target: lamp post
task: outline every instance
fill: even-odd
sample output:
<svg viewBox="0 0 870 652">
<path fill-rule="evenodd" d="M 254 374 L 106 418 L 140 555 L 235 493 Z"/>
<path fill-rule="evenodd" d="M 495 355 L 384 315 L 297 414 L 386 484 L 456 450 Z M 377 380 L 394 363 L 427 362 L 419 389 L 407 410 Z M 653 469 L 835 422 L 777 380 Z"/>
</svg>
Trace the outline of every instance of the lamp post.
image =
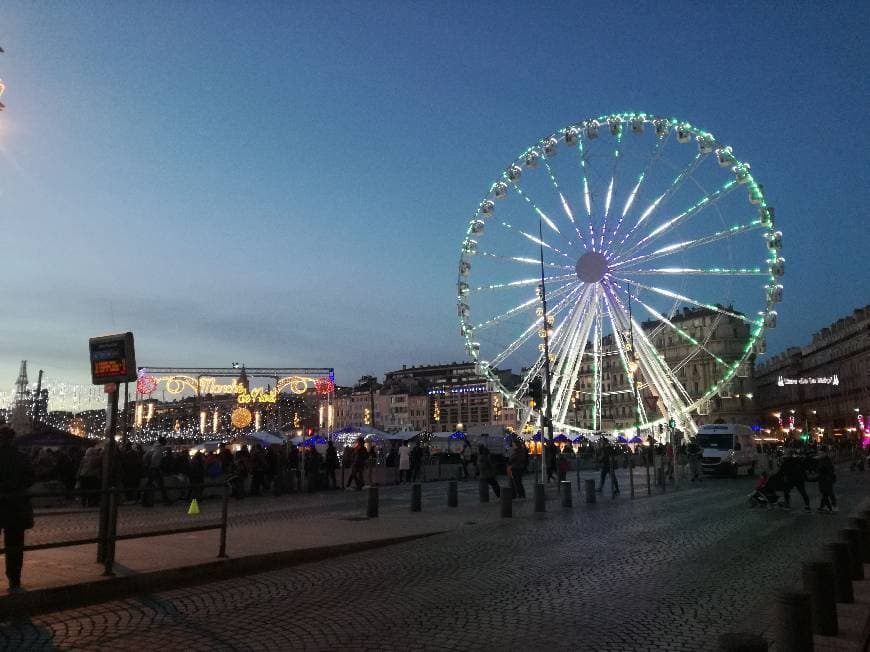
<svg viewBox="0 0 870 652">
<path fill-rule="evenodd" d="M 542 447 L 541 454 L 541 483 L 545 484 L 546 478 L 544 440 L 545 432 L 548 436 L 549 444 L 553 446 L 554 435 L 552 431 L 552 411 L 549 351 L 549 318 L 547 310 L 545 280 L 542 224 L 542 220 L 539 215 L 540 266 L 541 270 L 541 282 L 540 286 L 542 309 L 542 320 L 544 335 L 544 376 L 545 410 L 541 417 L 541 443 Z"/>
</svg>

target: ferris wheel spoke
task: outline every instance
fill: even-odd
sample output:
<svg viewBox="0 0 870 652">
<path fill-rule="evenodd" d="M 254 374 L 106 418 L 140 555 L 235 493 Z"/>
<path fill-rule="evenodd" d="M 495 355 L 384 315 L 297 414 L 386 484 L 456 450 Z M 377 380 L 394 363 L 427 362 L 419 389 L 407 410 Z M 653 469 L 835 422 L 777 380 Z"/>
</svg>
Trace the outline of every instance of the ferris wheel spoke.
<svg viewBox="0 0 870 652">
<path fill-rule="evenodd" d="M 647 207 L 640 216 L 632 228 L 630 229 L 619 243 L 619 247 L 622 247 L 637 230 L 654 212 L 657 208 L 668 200 L 682 185 L 691 175 L 698 166 L 705 156 L 699 151 L 684 169 L 680 171 L 672 181 L 670 186 L 651 203 Z"/>
<path fill-rule="evenodd" d="M 523 237 L 537 245 L 542 246 L 552 251 L 557 254 L 567 258 L 571 258 L 567 254 L 554 247 L 550 244 L 540 239 L 537 235 L 531 234 L 520 229 L 513 227 L 512 225 L 502 221 L 498 223 L 510 232 L 514 233 Z"/>
<path fill-rule="evenodd" d="M 591 286 L 586 285 L 565 318 L 554 331 L 551 339 L 550 352 L 555 360 L 554 375 L 559 374 L 567 354 L 566 349 L 570 352 L 569 342 L 573 337 L 577 327 L 577 323 L 585 312 L 589 301 L 589 295 Z"/>
<path fill-rule="evenodd" d="M 580 239 L 581 244 L 586 251 L 590 248 L 587 244 L 584 235 L 578 226 L 569 203 L 565 197 L 557 181 L 551 165 L 545 158 L 544 163 L 556 191 L 559 196 L 561 205 L 574 230 Z"/>
<path fill-rule="evenodd" d="M 635 355 L 640 369 L 650 386 L 655 388 L 658 397 L 668 411 L 677 414 L 686 408 L 679 396 L 680 391 L 677 386 L 682 387 L 678 380 L 674 378 L 654 347 L 649 341 L 640 325 L 627 312 L 618 297 L 614 292 L 611 298 L 618 309 L 620 321 L 627 325 L 627 330 L 633 333 Z M 671 383 L 676 380 L 676 385 Z"/>
<path fill-rule="evenodd" d="M 604 251 L 605 238 L 607 237 L 607 223 L 612 202 L 615 182 L 619 166 L 623 134 L 621 130 L 616 137 L 616 148 L 614 151 L 614 157 L 610 180 L 608 185 L 608 189 L 606 194 L 601 233 L 600 234 L 599 251 Z"/>
<path fill-rule="evenodd" d="M 578 138 L 578 152 L 581 176 L 582 186 L 581 190 L 588 219 L 589 237 L 591 245 L 591 249 L 595 251 L 595 233 L 592 216 L 592 196 L 588 178 L 586 153 L 583 138 Z"/>
<path fill-rule="evenodd" d="M 653 152 L 643 171 L 641 172 L 626 201 L 617 224 L 606 245 L 608 250 L 618 234 L 627 214 L 634 202 L 638 192 L 648 174 L 656 162 L 661 158 L 663 146 L 667 139 L 665 138 L 658 138 Z"/>
<path fill-rule="evenodd" d="M 636 423 L 641 423 L 646 422 L 647 418 L 645 409 L 639 398 L 639 388 L 635 390 L 636 379 L 630 368 L 628 361 L 628 356 L 623 339 L 623 330 L 617 323 L 614 313 L 619 309 L 615 308 L 609 295 L 613 289 L 605 284 L 603 295 L 607 308 L 608 318 L 610 322 L 614 338 L 626 377 L 631 381 L 634 401 L 636 405 L 636 411 L 635 415 Z"/>
<path fill-rule="evenodd" d="M 479 286 L 474 288 L 470 288 L 470 292 L 482 292 L 535 285 L 541 284 L 541 277 L 532 277 L 524 279 L 502 283 L 493 284 L 486 286 Z M 564 275 L 544 278 L 545 283 L 554 283 L 575 281 L 577 277 L 576 273 Z"/>
<path fill-rule="evenodd" d="M 737 181 L 732 179 L 713 192 L 707 194 L 692 206 L 657 227 L 624 252 L 623 256 L 629 256 L 635 251 L 644 248 L 647 244 L 660 237 L 686 220 L 715 204 L 718 200 L 725 196 L 739 185 Z"/>
<path fill-rule="evenodd" d="M 769 276 L 770 272 L 759 268 L 710 268 L 706 269 L 670 267 L 665 268 L 633 269 L 635 268 L 621 269 L 620 273 L 627 275 L 671 275 L 690 276 L 694 275 L 731 276 Z"/>
<path fill-rule="evenodd" d="M 688 303 L 700 308 L 704 308 L 745 322 L 751 324 L 755 323 L 753 320 L 739 313 L 727 310 L 717 305 L 706 303 L 672 291 L 644 284 L 631 279 L 614 275 L 613 278 L 624 282 L 637 288 L 644 289 L 669 298 L 674 299 Z"/>
<path fill-rule="evenodd" d="M 489 363 L 491 367 L 496 367 L 508 357 L 516 351 L 534 335 L 536 335 L 538 330 L 543 323 L 543 316 L 536 319 L 530 326 L 503 351 L 493 358 Z M 580 283 L 563 299 L 552 309 L 550 314 L 554 316 L 560 312 L 568 305 L 571 298 L 580 288 Z"/>
<path fill-rule="evenodd" d="M 541 263 L 540 259 L 536 258 L 513 256 L 507 256 L 478 250 L 475 255 L 482 257 L 490 258 L 507 262 L 512 262 L 536 266 L 540 267 Z M 564 265 L 548 261 L 544 261 L 544 266 L 556 269 L 571 270 L 576 268 L 570 265 Z"/>
<path fill-rule="evenodd" d="M 633 296 L 633 301 L 638 303 L 653 317 L 667 326 L 685 340 L 707 354 L 718 364 L 725 367 L 729 367 L 727 363 L 707 348 L 704 344 L 676 325 L 672 321 L 636 296 Z"/>
<path fill-rule="evenodd" d="M 559 380 L 553 403 L 559 422 L 564 421 L 571 395 L 576 384 L 594 317 L 595 310 L 589 308 L 597 302 L 598 289 L 593 286 L 586 297 L 586 301 L 582 310 L 577 313 L 578 318 L 572 331 L 567 355 L 563 358 Z"/>
<path fill-rule="evenodd" d="M 520 314 L 531 310 L 540 305 L 540 298 L 534 295 L 532 298 L 513 307 L 508 310 L 485 321 L 475 326 L 473 331 L 484 330 Z M 548 297 L 554 298 L 562 295 L 574 288 L 575 285 L 568 283 L 548 293 Z"/>
<path fill-rule="evenodd" d="M 689 250 L 757 229 L 764 228 L 759 220 L 755 220 L 748 224 L 736 225 L 728 229 L 698 238 L 668 245 L 648 254 L 637 256 L 612 263 L 611 268 L 625 268 L 629 265 L 645 262 Z"/>
<path fill-rule="evenodd" d="M 585 321 L 578 330 L 575 342 L 574 361 L 570 368 L 570 375 L 567 379 L 568 383 L 563 383 L 561 388 L 560 409 L 560 421 L 564 421 L 565 415 L 573 393 L 575 389 L 580 371 L 585 357 L 587 353 L 587 345 L 595 317 L 596 310 L 587 310 Z M 596 297 L 598 292 L 596 287 L 595 291 Z M 597 304 L 597 297 L 594 302 Z"/>
<path fill-rule="evenodd" d="M 544 224 L 546 224 L 548 228 L 560 236 L 570 248 L 576 245 L 565 236 L 552 219 L 542 210 L 536 204 L 525 191 L 524 191 L 517 185 L 515 184 L 511 187 L 522 197 Z M 553 251 L 558 251 L 555 247 Z"/>
</svg>

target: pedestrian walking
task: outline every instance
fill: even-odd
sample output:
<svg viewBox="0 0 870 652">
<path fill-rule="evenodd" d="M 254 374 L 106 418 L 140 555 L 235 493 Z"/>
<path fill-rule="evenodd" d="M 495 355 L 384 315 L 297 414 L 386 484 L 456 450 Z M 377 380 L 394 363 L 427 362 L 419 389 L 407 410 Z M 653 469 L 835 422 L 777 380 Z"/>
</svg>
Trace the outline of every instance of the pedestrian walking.
<svg viewBox="0 0 870 652">
<path fill-rule="evenodd" d="M 410 483 L 411 455 L 411 450 L 408 446 L 407 441 L 402 441 L 398 453 L 399 484 L 401 484 L 406 481 Z"/>
<path fill-rule="evenodd" d="M 460 454 L 461 458 L 461 470 L 463 478 L 466 480 L 470 478 L 469 467 L 472 466 L 472 461 L 473 455 L 472 448 L 467 441 L 463 441 L 463 447 Z"/>
<path fill-rule="evenodd" d="M 24 535 L 26 530 L 33 527 L 33 511 L 30 499 L 26 496 L 6 496 L 2 494 L 16 494 L 25 492 L 34 482 L 35 476 L 29 459 L 14 446 L 13 441 L 15 434 L 14 429 L 4 425 L 0 430 L 0 527 L 3 531 L 4 538 L 6 573 L 10 593 L 21 593 L 21 575 L 23 564 Z"/>
<path fill-rule="evenodd" d="M 784 481 L 784 501 L 786 509 L 790 509 L 790 493 L 791 489 L 796 489 L 803 499 L 805 512 L 811 511 L 810 502 L 805 488 L 805 484 L 806 475 L 804 463 L 799 457 L 795 455 L 793 449 L 789 448 L 786 451 L 781 470 Z"/>
<path fill-rule="evenodd" d="M 411 483 L 418 482 L 421 478 L 421 472 L 423 460 L 423 451 L 421 443 L 416 443 L 410 452 L 411 478 Z"/>
<path fill-rule="evenodd" d="M 337 489 L 336 473 L 339 463 L 336 449 L 332 440 L 330 440 L 327 445 L 324 464 L 326 470 L 327 482 L 328 487 L 332 489 Z"/>
<path fill-rule="evenodd" d="M 169 463 L 168 457 L 170 454 L 166 446 L 166 438 L 161 436 L 153 446 L 145 453 L 144 460 L 148 478 L 146 492 L 148 495 L 148 499 L 143 501 L 143 506 L 153 506 L 153 489 L 156 485 L 160 489 L 161 499 L 167 506 L 170 502 L 166 490 L 163 474 L 164 467 Z"/>
<path fill-rule="evenodd" d="M 687 452 L 690 471 L 691 481 L 701 481 L 701 464 L 702 452 L 700 447 L 697 442 L 697 440 L 694 436 L 690 441 L 687 447 Z"/>
<path fill-rule="evenodd" d="M 558 476 L 558 479 L 560 483 L 566 480 L 569 467 L 569 462 L 567 456 L 561 453 L 557 456 L 556 464 Z"/>
<path fill-rule="evenodd" d="M 615 451 L 608 442 L 604 441 L 601 448 L 600 471 L 600 483 L 597 492 L 602 493 L 605 480 L 610 475 L 611 479 L 613 494 L 619 494 L 619 488 L 614 466 L 614 461 Z"/>
<path fill-rule="evenodd" d="M 490 452 L 485 440 L 478 446 L 477 465 L 478 475 L 481 481 L 484 481 L 491 487 L 497 499 L 500 497 L 500 487 L 496 479 L 495 468 L 491 458 Z"/>
<path fill-rule="evenodd" d="M 550 441 L 545 445 L 544 451 L 544 455 L 547 473 L 546 480 L 548 484 L 557 472 L 557 466 L 556 462 L 558 454 L 558 450 L 554 442 Z"/>
<path fill-rule="evenodd" d="M 124 446 L 120 456 L 120 463 L 122 483 L 124 487 L 126 500 L 134 502 L 138 499 L 138 492 L 143 472 L 142 460 L 139 453 L 135 450 L 129 441 Z"/>
<path fill-rule="evenodd" d="M 522 479 L 528 464 L 528 451 L 524 443 L 521 439 L 517 438 L 512 443 L 512 451 L 509 458 L 508 465 L 509 463 L 511 481 L 514 489 L 514 497 L 524 499 L 526 495 Z"/>
<path fill-rule="evenodd" d="M 359 436 L 353 448 L 353 460 L 351 468 L 351 477 L 349 478 L 347 488 L 349 489 L 352 482 L 356 481 L 356 490 L 361 491 L 364 485 L 363 473 L 365 468 L 368 455 L 363 438 Z"/>
<path fill-rule="evenodd" d="M 824 511 L 826 508 L 828 512 L 835 513 L 838 511 L 836 496 L 835 497 L 833 486 L 836 481 L 836 475 L 834 466 L 826 446 L 821 449 L 817 468 L 818 472 L 818 484 L 821 495 L 821 502 L 818 511 Z"/>
<path fill-rule="evenodd" d="M 98 506 L 100 499 L 99 494 L 94 492 L 100 489 L 100 484 L 102 465 L 102 450 L 95 446 L 87 450 L 80 464 L 78 472 L 78 484 L 81 490 L 89 492 L 82 495 L 81 501 L 83 507 L 89 507 Z"/>
<path fill-rule="evenodd" d="M 366 464 L 367 476 L 367 486 L 371 487 L 375 487 L 374 476 L 374 472 L 377 465 L 377 457 L 378 453 L 374 441 L 370 440 L 365 443 L 365 448 L 367 452 Z"/>
</svg>

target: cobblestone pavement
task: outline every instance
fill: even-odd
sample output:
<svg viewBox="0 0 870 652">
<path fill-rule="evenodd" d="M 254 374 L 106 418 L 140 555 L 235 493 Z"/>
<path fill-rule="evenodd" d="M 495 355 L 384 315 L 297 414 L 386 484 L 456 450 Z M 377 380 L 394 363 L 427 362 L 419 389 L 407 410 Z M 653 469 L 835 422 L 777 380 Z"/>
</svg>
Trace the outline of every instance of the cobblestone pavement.
<svg viewBox="0 0 870 652">
<path fill-rule="evenodd" d="M 834 539 L 849 512 L 864 500 L 870 475 L 841 471 L 837 487 L 842 507 L 841 515 L 747 509 L 750 480 L 714 480 L 656 497 L 604 499 L 594 506 L 579 504 L 565 511 L 552 499 L 545 515 L 522 509 L 516 518 L 496 520 L 413 542 L 273 572 L 39 616 L 28 622 L 0 624 L 0 649 L 151 650 L 499 650 L 702 650 L 715 648 L 717 635 L 724 631 L 747 631 L 771 635 L 771 591 L 799 583 L 801 561 L 818 555 L 821 544 Z M 808 485 L 816 507 L 816 486 Z"/>
</svg>

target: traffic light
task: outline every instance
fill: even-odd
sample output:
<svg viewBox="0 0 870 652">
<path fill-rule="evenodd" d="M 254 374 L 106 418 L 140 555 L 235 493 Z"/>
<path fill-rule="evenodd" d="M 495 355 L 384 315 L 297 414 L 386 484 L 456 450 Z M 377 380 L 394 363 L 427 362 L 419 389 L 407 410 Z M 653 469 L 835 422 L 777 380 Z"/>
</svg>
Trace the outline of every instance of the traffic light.
<svg viewBox="0 0 870 652">
<path fill-rule="evenodd" d="M 529 384 L 527 394 L 536 406 L 543 406 L 543 389 L 541 377 L 535 377 Z"/>
<path fill-rule="evenodd" d="M 809 440 L 810 436 L 809 433 L 803 432 L 802 432 L 800 436 L 800 439 L 805 442 Z"/>
</svg>

